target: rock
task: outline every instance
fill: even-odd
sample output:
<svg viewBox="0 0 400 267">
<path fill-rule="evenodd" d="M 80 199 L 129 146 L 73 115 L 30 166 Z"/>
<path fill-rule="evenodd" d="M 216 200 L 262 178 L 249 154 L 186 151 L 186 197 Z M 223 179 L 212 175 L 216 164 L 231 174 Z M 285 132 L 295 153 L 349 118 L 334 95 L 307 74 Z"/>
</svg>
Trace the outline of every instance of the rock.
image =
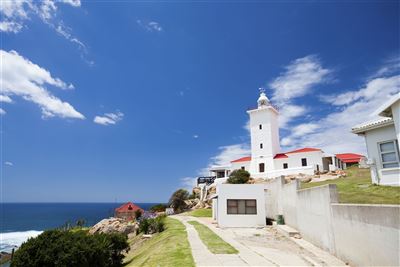
<svg viewBox="0 0 400 267">
<path fill-rule="evenodd" d="M 101 220 L 100 222 L 95 225 L 89 230 L 89 234 L 102 233 L 119 233 L 128 234 L 136 232 L 138 228 L 138 223 L 134 222 L 136 223 L 129 222 L 119 218 L 115 218 L 111 217 L 111 218 Z"/>
<path fill-rule="evenodd" d="M 297 239 L 301 239 L 302 238 L 300 234 L 294 234 L 293 237 Z"/>
<path fill-rule="evenodd" d="M 142 237 L 145 238 L 150 238 L 153 236 L 150 234 L 143 234 Z"/>
</svg>

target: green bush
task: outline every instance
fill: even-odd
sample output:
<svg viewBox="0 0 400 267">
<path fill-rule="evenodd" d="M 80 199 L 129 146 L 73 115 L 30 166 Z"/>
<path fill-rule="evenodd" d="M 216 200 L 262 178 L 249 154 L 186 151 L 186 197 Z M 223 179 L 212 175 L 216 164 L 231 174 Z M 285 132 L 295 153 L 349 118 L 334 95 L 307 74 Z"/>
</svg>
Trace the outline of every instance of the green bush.
<svg viewBox="0 0 400 267">
<path fill-rule="evenodd" d="M 248 182 L 250 178 L 250 174 L 248 171 L 240 169 L 232 171 L 227 181 L 230 184 L 244 184 Z"/>
<path fill-rule="evenodd" d="M 143 219 L 140 221 L 139 228 L 139 232 L 146 234 L 150 234 L 157 233 L 164 231 L 165 227 L 164 221 L 165 217 L 166 216 L 159 216 L 155 218 L 149 218 Z"/>
<path fill-rule="evenodd" d="M 150 209 L 151 212 L 164 212 L 166 210 L 167 206 L 163 204 L 159 204 L 152 206 Z"/>
<path fill-rule="evenodd" d="M 36 238 L 30 238 L 27 242 L 23 243 L 19 249 L 15 252 L 14 257 L 11 263 L 11 267 L 64 267 L 77 266 L 88 267 L 92 266 L 101 267 L 118 267 L 122 266 L 122 261 L 124 257 L 123 252 L 128 251 L 129 247 L 126 236 L 119 234 L 100 234 L 90 235 L 83 231 L 74 231 L 50 230 L 44 232 Z"/>
<path fill-rule="evenodd" d="M 138 220 L 142 215 L 142 210 L 139 209 L 135 211 L 135 219 Z"/>
<path fill-rule="evenodd" d="M 169 201 L 169 206 L 173 208 L 175 212 L 177 212 L 178 213 L 183 211 L 187 206 L 185 202 L 189 197 L 189 193 L 187 190 L 183 189 L 179 189 L 173 193 Z"/>
</svg>

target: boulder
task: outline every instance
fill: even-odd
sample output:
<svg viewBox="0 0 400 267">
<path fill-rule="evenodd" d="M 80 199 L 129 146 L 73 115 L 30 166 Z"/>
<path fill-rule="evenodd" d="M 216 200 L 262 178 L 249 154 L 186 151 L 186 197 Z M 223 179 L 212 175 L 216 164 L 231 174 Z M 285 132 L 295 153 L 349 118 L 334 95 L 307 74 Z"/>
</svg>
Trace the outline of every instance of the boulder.
<svg viewBox="0 0 400 267">
<path fill-rule="evenodd" d="M 102 220 L 92 227 L 89 231 L 90 234 L 101 233 L 120 233 L 127 234 L 135 232 L 138 228 L 138 223 L 134 222 L 129 222 L 125 220 L 118 218 L 110 217 L 112 218 L 104 219 Z"/>
</svg>

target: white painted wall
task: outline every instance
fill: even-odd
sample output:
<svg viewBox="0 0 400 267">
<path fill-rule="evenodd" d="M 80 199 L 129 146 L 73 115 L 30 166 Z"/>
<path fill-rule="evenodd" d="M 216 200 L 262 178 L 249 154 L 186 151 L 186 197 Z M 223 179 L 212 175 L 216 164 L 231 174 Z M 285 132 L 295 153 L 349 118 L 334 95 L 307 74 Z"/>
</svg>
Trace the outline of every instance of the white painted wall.
<svg viewBox="0 0 400 267">
<path fill-rule="evenodd" d="M 400 139 L 400 102 L 399 100 L 393 104 L 391 108 L 392 110 L 392 112 L 394 123 L 396 135 L 398 142 Z M 398 147 L 400 151 L 400 143 L 398 143 Z"/>
<path fill-rule="evenodd" d="M 379 151 L 379 147 L 378 143 L 397 139 L 395 128 L 392 124 L 388 126 L 379 128 L 371 130 L 365 132 L 365 137 L 368 155 L 369 160 L 373 160 L 374 164 L 371 168 L 371 174 L 372 182 L 383 185 L 395 185 L 400 186 L 400 168 L 383 169 L 380 155 Z"/>
<path fill-rule="evenodd" d="M 213 201 L 213 210 L 216 210 L 217 215 L 216 216 L 219 227 L 262 227 L 266 225 L 265 206 L 264 184 L 218 184 L 217 187 L 216 192 L 218 196 L 217 201 Z M 239 215 L 227 214 L 227 199 L 255 199 L 257 204 L 257 215 L 251 215 L 247 214 L 245 215 Z"/>
<path fill-rule="evenodd" d="M 313 152 L 293 153 L 289 153 L 287 154 L 288 158 L 284 158 L 274 159 L 275 170 L 276 169 L 283 169 L 283 163 L 288 163 L 288 167 L 291 168 L 295 168 L 302 167 L 302 164 L 301 159 L 306 157 L 307 161 L 307 166 L 312 166 L 319 165 L 320 170 L 323 170 L 323 160 L 322 162 L 323 152 L 321 151 L 311 151 Z"/>
<path fill-rule="evenodd" d="M 250 161 L 246 161 L 244 162 L 235 162 L 231 163 L 231 171 L 239 169 L 241 169 L 242 166 L 245 167 L 246 172 L 247 171 L 249 171 L 250 167 Z"/>
</svg>

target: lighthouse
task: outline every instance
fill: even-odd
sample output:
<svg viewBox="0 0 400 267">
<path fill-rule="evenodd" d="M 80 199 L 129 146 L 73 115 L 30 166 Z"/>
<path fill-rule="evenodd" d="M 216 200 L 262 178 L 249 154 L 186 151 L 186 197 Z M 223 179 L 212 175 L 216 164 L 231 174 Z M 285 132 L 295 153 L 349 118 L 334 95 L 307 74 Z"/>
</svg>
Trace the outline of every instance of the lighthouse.
<svg viewBox="0 0 400 267">
<path fill-rule="evenodd" d="M 257 108 L 246 111 L 248 112 L 250 119 L 251 151 L 250 173 L 252 173 L 255 178 L 262 177 L 265 172 L 274 170 L 274 156 L 280 152 L 279 133 L 279 125 L 278 120 L 279 112 L 270 102 L 265 93 L 265 89 L 260 88 L 260 95 L 257 101 Z"/>
</svg>

